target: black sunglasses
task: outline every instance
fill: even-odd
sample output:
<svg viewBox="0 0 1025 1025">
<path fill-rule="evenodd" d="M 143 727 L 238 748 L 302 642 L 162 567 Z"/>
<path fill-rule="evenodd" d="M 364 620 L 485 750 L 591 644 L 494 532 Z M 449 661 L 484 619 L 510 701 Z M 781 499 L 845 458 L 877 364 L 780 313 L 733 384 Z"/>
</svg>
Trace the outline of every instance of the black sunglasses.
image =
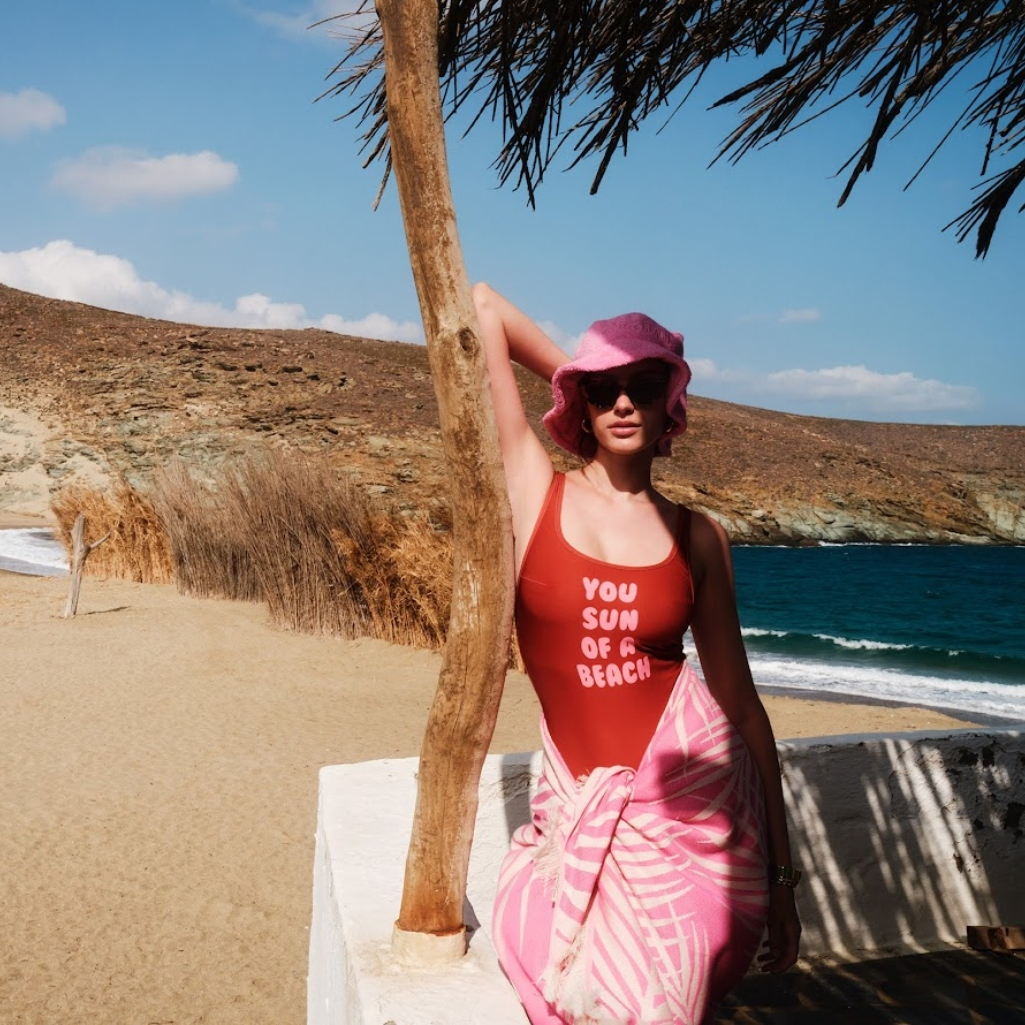
<svg viewBox="0 0 1025 1025">
<path fill-rule="evenodd" d="M 638 408 L 645 408 L 654 404 L 665 397 L 668 384 L 667 379 L 659 375 L 648 373 L 631 378 L 624 383 L 620 383 L 616 378 L 607 376 L 585 378 L 581 382 L 581 388 L 586 399 L 590 404 L 599 409 L 610 409 L 615 405 L 621 394 L 625 392 L 633 405 Z"/>
</svg>

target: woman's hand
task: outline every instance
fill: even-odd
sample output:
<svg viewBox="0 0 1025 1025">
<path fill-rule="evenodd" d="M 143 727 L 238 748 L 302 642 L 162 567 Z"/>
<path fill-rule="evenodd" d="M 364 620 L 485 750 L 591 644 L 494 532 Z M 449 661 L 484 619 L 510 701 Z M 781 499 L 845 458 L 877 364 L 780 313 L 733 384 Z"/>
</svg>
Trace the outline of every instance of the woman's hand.
<svg viewBox="0 0 1025 1025">
<path fill-rule="evenodd" d="M 757 959 L 762 972 L 778 974 L 792 966 L 797 961 L 801 929 L 793 888 L 772 883 L 769 888 L 769 903 L 767 929 L 767 938 Z"/>
</svg>

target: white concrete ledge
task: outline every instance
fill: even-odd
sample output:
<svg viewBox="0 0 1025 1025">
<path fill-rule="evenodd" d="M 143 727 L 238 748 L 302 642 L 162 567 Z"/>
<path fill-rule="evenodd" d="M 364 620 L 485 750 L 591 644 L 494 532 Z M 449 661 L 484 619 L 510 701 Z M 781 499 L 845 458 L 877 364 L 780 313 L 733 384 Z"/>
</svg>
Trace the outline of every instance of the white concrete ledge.
<svg viewBox="0 0 1025 1025">
<path fill-rule="evenodd" d="M 482 808 L 478 817 L 465 919 L 470 927 L 467 955 L 455 966 L 418 971 L 400 966 L 391 954 L 391 936 L 398 911 L 416 793 L 417 759 L 392 760 L 328 767 L 321 770 L 308 984 L 308 1022 L 312 1025 L 470 1025 L 487 1022 L 496 1025 L 525 1025 L 528 1021 L 511 986 L 501 971 L 487 929 L 480 927 L 479 915 L 490 927 L 490 913 L 499 864 L 509 841 L 501 790 L 501 758 L 489 757 L 482 779 Z M 525 764 L 529 756 L 518 756 L 524 796 L 512 806 L 527 809 Z"/>
<path fill-rule="evenodd" d="M 925 950 L 963 941 L 966 925 L 1025 923 L 1025 888 L 1021 884 L 1025 837 L 1025 736 L 1017 730 L 964 730 L 941 734 L 863 735 L 795 741 L 779 745 L 796 859 L 807 873 L 798 894 L 804 929 L 803 953 L 854 956 Z M 390 941 L 398 906 L 415 797 L 417 759 L 390 760 L 325 768 L 321 771 L 308 986 L 308 1025 L 524 1025 L 527 1019 L 499 967 L 490 940 L 491 909 L 499 866 L 513 829 L 528 819 L 530 796 L 540 768 L 540 753 L 490 756 L 482 772 L 479 811 L 470 868 L 466 920 L 471 927 L 468 955 L 454 967 L 416 971 L 400 967 L 391 956 Z"/>
</svg>

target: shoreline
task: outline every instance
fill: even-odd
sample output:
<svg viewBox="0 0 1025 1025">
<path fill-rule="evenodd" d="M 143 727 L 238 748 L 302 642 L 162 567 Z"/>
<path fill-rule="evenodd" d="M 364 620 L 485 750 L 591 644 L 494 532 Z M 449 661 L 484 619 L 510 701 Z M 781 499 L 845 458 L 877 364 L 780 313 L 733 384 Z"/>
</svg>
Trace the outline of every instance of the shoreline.
<svg viewBox="0 0 1025 1025">
<path fill-rule="evenodd" d="M 968 709 L 953 709 L 927 704 L 909 705 L 898 700 L 859 695 L 855 696 L 826 691 L 810 691 L 773 685 L 755 684 L 761 696 L 773 696 L 798 700 L 803 699 L 811 701 L 870 708 L 913 708 L 942 715 L 961 722 L 967 727 L 975 726 L 1001 728 L 1021 725 L 1025 729 L 1025 724 L 1022 720 L 973 711 Z"/>
<path fill-rule="evenodd" d="M 70 575 L 69 560 L 65 547 L 57 541 L 57 525 L 43 522 L 25 523 L 14 525 L 0 518 L 0 571 L 26 576 L 53 577 L 66 577 Z M 38 540 L 27 541 L 23 535 L 33 535 L 45 533 L 53 535 L 53 541 L 44 543 Z M 64 565 L 58 565 L 55 560 L 59 551 Z M 16 544 L 11 535 L 19 535 Z M 38 561 L 45 558 L 49 561 Z"/>
</svg>

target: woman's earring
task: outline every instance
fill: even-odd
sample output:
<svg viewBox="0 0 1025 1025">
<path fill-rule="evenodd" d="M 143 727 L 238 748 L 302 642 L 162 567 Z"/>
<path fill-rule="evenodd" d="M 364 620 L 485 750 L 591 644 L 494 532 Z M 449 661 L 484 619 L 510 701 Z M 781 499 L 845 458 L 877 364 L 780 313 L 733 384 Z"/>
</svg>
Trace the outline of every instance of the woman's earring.
<svg viewBox="0 0 1025 1025">
<path fill-rule="evenodd" d="M 674 430 L 676 426 L 676 422 L 671 417 L 667 423 L 665 428 L 663 432 L 664 435 L 668 435 Z"/>
<path fill-rule="evenodd" d="M 582 431 L 586 434 L 593 434 L 593 430 L 591 422 L 588 417 L 584 417 L 581 422 L 581 427 Z"/>
</svg>

